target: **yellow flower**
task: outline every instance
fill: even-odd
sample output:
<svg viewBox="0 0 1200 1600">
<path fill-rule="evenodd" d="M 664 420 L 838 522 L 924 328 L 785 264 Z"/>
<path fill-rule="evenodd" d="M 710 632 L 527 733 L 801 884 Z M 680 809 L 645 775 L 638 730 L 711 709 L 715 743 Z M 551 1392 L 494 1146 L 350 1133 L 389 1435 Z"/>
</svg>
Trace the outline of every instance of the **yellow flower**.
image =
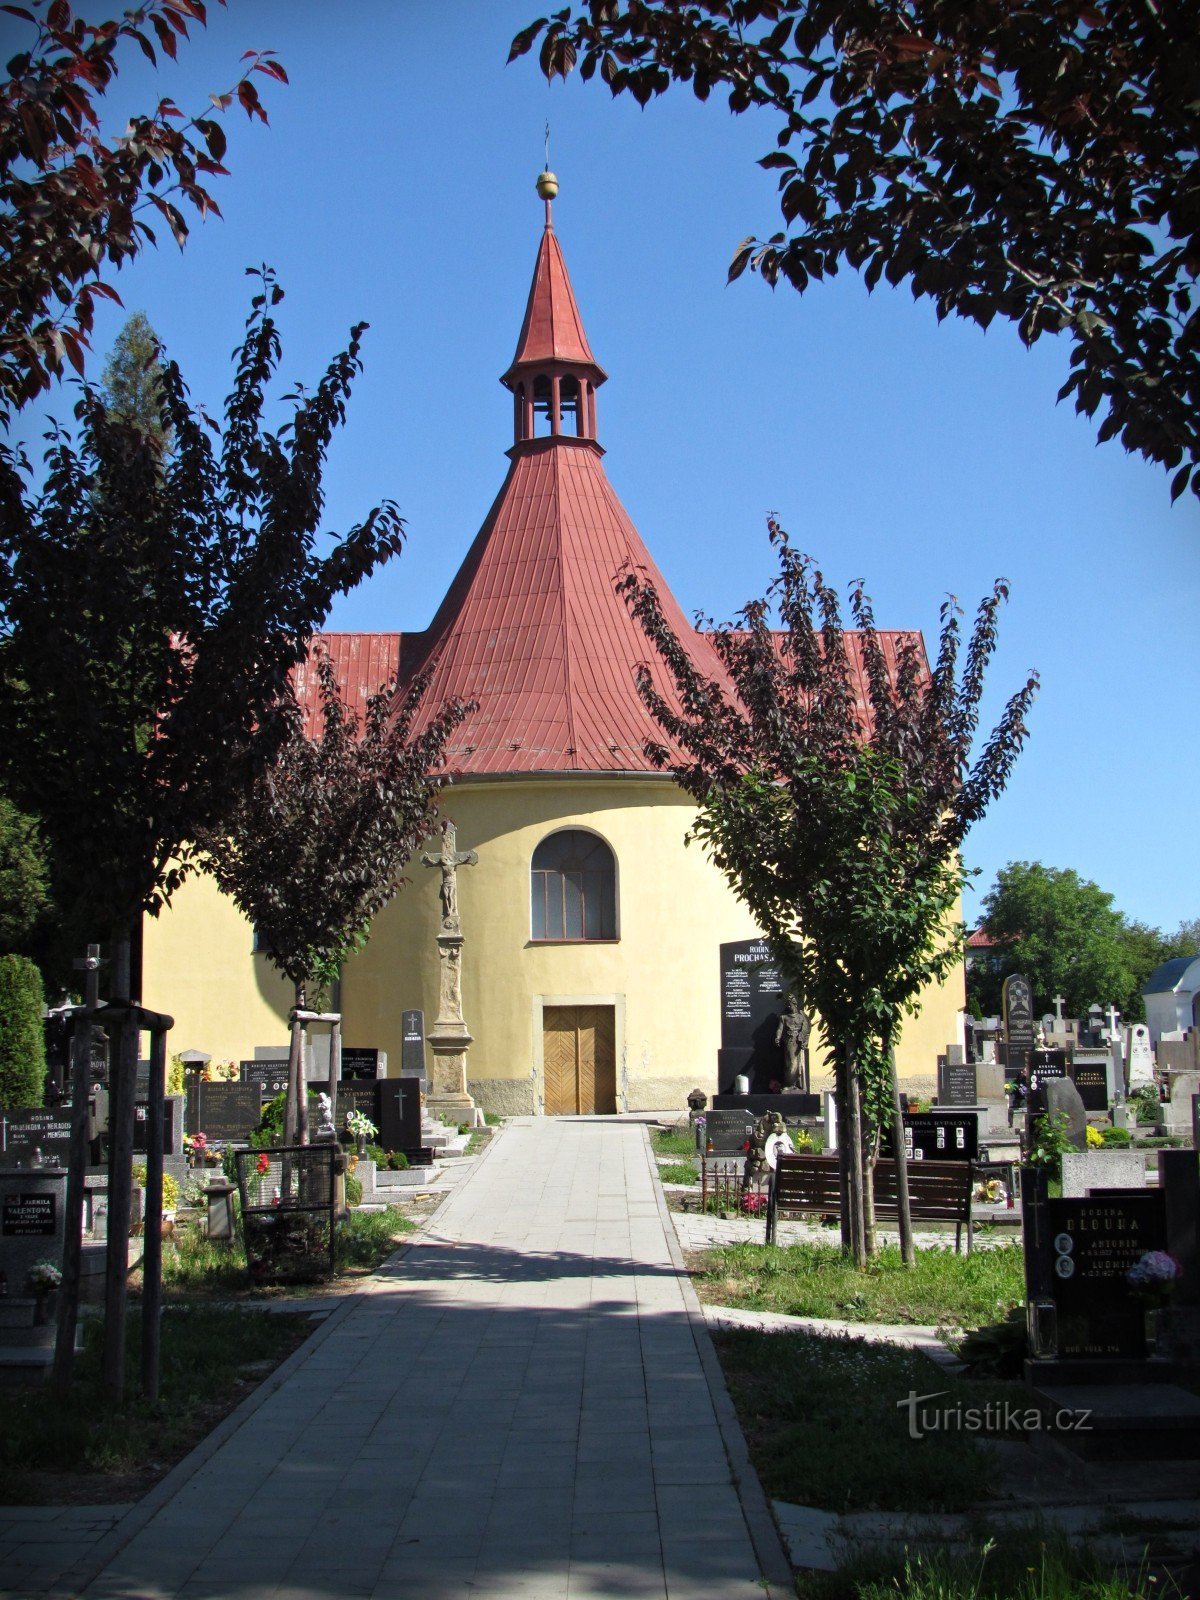
<svg viewBox="0 0 1200 1600">
<path fill-rule="evenodd" d="M 1086 1141 L 1088 1149 L 1095 1148 L 1102 1148 L 1105 1143 L 1098 1129 L 1089 1125 L 1086 1132 Z"/>
</svg>

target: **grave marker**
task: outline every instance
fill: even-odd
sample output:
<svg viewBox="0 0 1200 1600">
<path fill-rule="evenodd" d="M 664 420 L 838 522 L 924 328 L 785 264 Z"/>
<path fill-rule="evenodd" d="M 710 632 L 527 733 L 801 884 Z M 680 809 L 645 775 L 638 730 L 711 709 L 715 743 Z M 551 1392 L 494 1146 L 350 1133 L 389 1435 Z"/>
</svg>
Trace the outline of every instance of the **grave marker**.
<svg viewBox="0 0 1200 1600">
<path fill-rule="evenodd" d="M 977 1102 L 977 1077 L 975 1064 L 952 1059 L 948 1050 L 947 1057 L 938 1057 L 938 1080 L 937 1097 L 939 1106 L 974 1106 Z"/>
<path fill-rule="evenodd" d="M 254 1083 L 258 1085 L 262 1104 L 283 1092 L 287 1091 L 288 1065 L 286 1057 L 281 1060 L 243 1060 L 239 1062 L 240 1082 L 245 1083 Z"/>
<path fill-rule="evenodd" d="M 1075 1084 L 1085 1109 L 1090 1112 L 1107 1112 L 1110 1103 L 1109 1084 L 1111 1059 L 1108 1051 L 1078 1049 L 1069 1065 L 1069 1075 Z"/>
<path fill-rule="evenodd" d="M 718 1081 L 723 1092 L 730 1092 L 734 1077 L 742 1073 L 749 1077 L 751 1092 L 765 1093 L 773 1081 L 782 1085 L 786 1070 L 783 1049 L 776 1041 L 776 1031 L 786 1003 L 786 987 L 766 939 L 729 942 L 720 946 L 721 1047 L 718 1064 Z"/>
<path fill-rule="evenodd" d="M 934 1111 L 925 1113 L 903 1113 L 903 1122 L 906 1159 L 910 1161 L 930 1160 L 943 1161 L 975 1161 L 978 1157 L 978 1118 L 970 1113 L 957 1114 Z"/>
<path fill-rule="evenodd" d="M 1080 1199 L 1047 1199 L 1048 1229 L 1052 1252 L 1051 1289 L 1056 1309 L 1058 1355 L 1064 1358 L 1138 1358 L 1146 1356 L 1145 1307 L 1130 1291 L 1125 1275 L 1147 1251 L 1166 1249 L 1165 1199 L 1161 1191 L 1148 1189 L 1144 1194 L 1112 1193 Z"/>
<path fill-rule="evenodd" d="M 26 1108 L 0 1113 L 0 1165 L 7 1167 L 26 1167 L 30 1165 L 35 1150 L 40 1150 L 43 1163 L 52 1164 L 61 1159 L 64 1165 L 70 1149 L 71 1109 L 68 1105 L 52 1109 Z"/>
<path fill-rule="evenodd" d="M 403 1153 L 411 1159 L 420 1157 L 423 1149 L 421 1137 L 421 1101 L 419 1084 L 414 1078 L 385 1079 L 378 1084 L 379 1102 L 379 1142 L 385 1150 Z"/>
<path fill-rule="evenodd" d="M 386 1052 L 371 1048 L 348 1048 L 343 1046 L 341 1054 L 342 1067 L 341 1074 L 341 1081 L 373 1081 L 386 1076 L 387 1058 Z"/>
<path fill-rule="evenodd" d="M 705 1113 L 703 1154 L 721 1157 L 739 1157 L 744 1154 L 754 1128 L 754 1116 L 740 1109 L 713 1109 Z"/>
<path fill-rule="evenodd" d="M 1070 1053 L 1067 1049 L 1031 1049 L 1028 1059 L 1030 1077 L 1029 1086 L 1032 1091 L 1049 1081 L 1069 1078 Z"/>
<path fill-rule="evenodd" d="M 402 1012 L 402 1037 L 401 1076 L 415 1076 L 425 1082 L 427 1078 L 425 1047 L 424 1015 L 421 1010 L 414 1009 Z"/>
<path fill-rule="evenodd" d="M 245 1142 L 249 1134 L 257 1128 L 261 1119 L 262 1099 L 257 1082 L 198 1082 L 189 1086 L 187 1101 L 187 1126 L 192 1133 L 203 1132 L 210 1142 Z"/>
<path fill-rule="evenodd" d="M 1014 1076 L 1027 1066 L 1034 1045 L 1034 1027 L 1032 990 L 1028 978 L 1019 974 L 1012 974 L 1005 979 L 1002 988 L 1002 1001 L 1006 1046 L 1006 1066 L 1010 1076 Z"/>
</svg>

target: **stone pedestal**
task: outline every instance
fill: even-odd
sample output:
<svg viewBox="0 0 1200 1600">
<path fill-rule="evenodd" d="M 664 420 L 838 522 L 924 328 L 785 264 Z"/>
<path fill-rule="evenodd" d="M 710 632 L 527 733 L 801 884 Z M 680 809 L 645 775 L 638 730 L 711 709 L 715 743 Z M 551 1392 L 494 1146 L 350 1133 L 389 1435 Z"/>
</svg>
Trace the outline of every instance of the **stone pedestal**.
<svg viewBox="0 0 1200 1600">
<path fill-rule="evenodd" d="M 431 1115 L 456 1125 L 475 1121 L 475 1104 L 467 1089 L 467 1052 L 473 1040 L 462 1016 L 461 981 L 461 957 L 463 938 L 457 927 L 457 919 L 448 918 L 444 922 L 452 929 L 438 934 L 439 970 L 439 1013 L 427 1039 L 433 1056 L 425 1104 Z"/>
</svg>

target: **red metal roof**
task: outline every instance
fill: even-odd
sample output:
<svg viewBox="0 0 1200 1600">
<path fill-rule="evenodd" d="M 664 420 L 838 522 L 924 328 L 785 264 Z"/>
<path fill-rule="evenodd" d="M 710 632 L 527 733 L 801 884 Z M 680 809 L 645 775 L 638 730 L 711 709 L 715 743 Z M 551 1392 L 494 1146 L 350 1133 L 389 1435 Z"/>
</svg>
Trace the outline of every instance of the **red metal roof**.
<svg viewBox="0 0 1200 1600">
<path fill-rule="evenodd" d="M 435 666 L 425 702 L 431 711 L 453 695 L 479 701 L 479 709 L 458 730 L 447 758 L 450 768 L 467 773 L 599 771 L 654 771 L 642 748 L 644 740 L 662 737 L 637 694 L 634 679 L 637 664 L 647 661 L 663 694 L 672 693 L 666 674 L 614 588 L 619 574 L 631 566 L 655 585 L 669 620 L 703 675 L 726 680 L 711 645 L 688 624 L 604 473 L 598 448 L 582 440 L 556 439 L 517 452 L 501 492 L 425 636 L 421 657 Z"/>
<path fill-rule="evenodd" d="M 448 768 L 462 774 L 654 772 L 642 744 L 664 739 L 635 691 L 635 669 L 646 662 L 662 697 L 677 704 L 673 683 L 614 587 L 619 576 L 631 568 L 656 587 L 663 612 L 702 677 L 716 679 L 729 693 L 730 683 L 709 639 L 689 625 L 607 478 L 600 448 L 589 439 L 558 435 L 520 441 L 510 453 L 513 461 L 499 494 L 427 631 L 418 634 L 322 635 L 344 695 L 360 716 L 368 697 L 397 674 L 403 686 L 427 663 L 433 670 L 415 732 L 450 698 L 478 701 L 478 709 L 459 727 L 447 752 Z M 600 380 L 548 212 L 515 363 L 570 362 L 589 365 Z M 296 674 L 310 732 L 316 728 L 316 679 L 309 663 Z M 860 637 L 845 635 L 861 710 L 868 706 Z M 891 670 L 903 640 L 920 635 L 884 633 L 880 637 Z"/>
<path fill-rule="evenodd" d="M 505 380 L 519 367 L 559 362 L 583 365 L 593 369 L 598 381 L 603 381 L 604 375 L 591 350 L 571 285 L 564 258 L 550 220 L 547 206 L 547 221 L 538 252 L 532 284 L 516 351 Z"/>
</svg>

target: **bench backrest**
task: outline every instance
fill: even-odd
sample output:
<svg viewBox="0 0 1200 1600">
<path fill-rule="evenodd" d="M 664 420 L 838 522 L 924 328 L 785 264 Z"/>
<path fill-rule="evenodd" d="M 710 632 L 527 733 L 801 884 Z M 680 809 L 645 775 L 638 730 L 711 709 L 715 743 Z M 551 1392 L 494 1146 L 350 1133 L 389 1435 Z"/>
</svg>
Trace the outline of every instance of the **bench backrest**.
<svg viewBox="0 0 1200 1600">
<path fill-rule="evenodd" d="M 774 1201 L 778 1211 L 839 1212 L 841 1203 L 839 1162 L 836 1156 L 796 1155 L 779 1157 L 774 1179 Z M 928 1220 L 968 1221 L 973 1180 L 970 1163 L 922 1161 L 907 1163 L 910 1204 L 913 1212 Z M 880 1158 L 874 1168 L 874 1191 L 877 1215 L 894 1216 L 897 1210 L 895 1161 Z"/>
<path fill-rule="evenodd" d="M 839 1163 L 836 1157 L 809 1155 L 779 1156 L 774 1176 L 774 1194 L 776 1207 L 781 1211 L 839 1212 L 841 1203 Z"/>
</svg>

